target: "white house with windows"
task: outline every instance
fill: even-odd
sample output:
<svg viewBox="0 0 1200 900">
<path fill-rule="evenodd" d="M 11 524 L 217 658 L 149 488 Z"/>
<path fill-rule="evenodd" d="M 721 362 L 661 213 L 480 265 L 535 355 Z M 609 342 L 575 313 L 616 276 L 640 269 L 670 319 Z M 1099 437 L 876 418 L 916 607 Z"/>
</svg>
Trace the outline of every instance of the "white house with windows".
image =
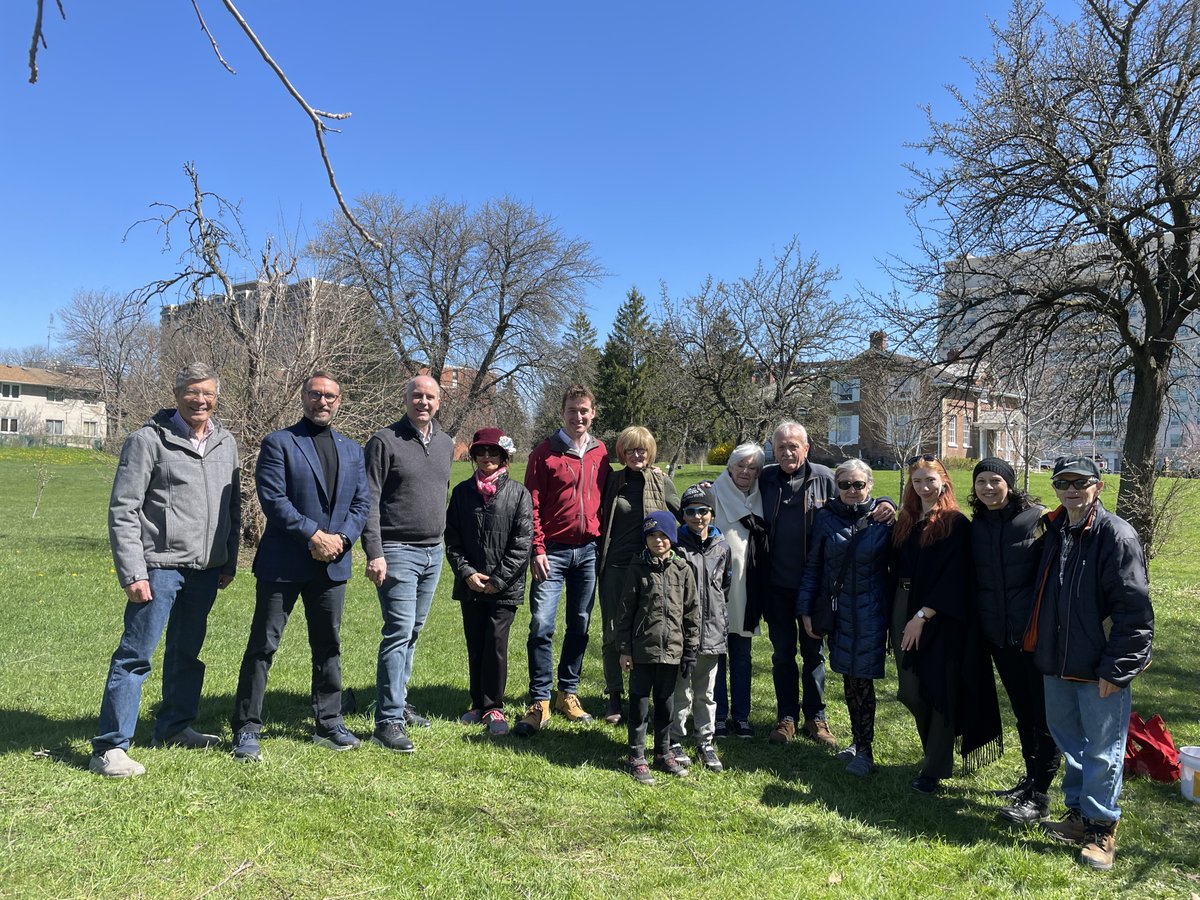
<svg viewBox="0 0 1200 900">
<path fill-rule="evenodd" d="M 88 446 L 105 438 L 107 409 L 95 388 L 78 375 L 37 368 L 0 364 L 0 440 L 35 439 L 76 446 Z"/>
</svg>

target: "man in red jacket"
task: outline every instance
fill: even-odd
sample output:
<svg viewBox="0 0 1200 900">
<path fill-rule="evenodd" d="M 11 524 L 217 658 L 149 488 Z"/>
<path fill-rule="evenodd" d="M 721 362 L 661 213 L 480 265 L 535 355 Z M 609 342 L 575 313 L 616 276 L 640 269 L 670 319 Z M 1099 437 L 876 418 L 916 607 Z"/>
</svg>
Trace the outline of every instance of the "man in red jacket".
<svg viewBox="0 0 1200 900">
<path fill-rule="evenodd" d="M 567 598 L 566 627 L 558 669 L 558 697 L 554 708 L 572 722 L 586 722 L 592 719 L 579 702 L 577 693 L 594 599 L 596 553 L 601 493 L 610 468 L 606 446 L 588 433 L 595 416 L 595 399 L 588 387 L 575 384 L 566 391 L 562 405 L 562 428 L 537 446 L 530 454 L 524 481 L 533 503 L 534 530 L 531 568 L 534 580 L 530 595 L 531 625 L 527 644 L 530 679 L 530 705 L 516 727 L 516 734 L 529 737 L 549 720 L 555 620 L 564 584 Z"/>
</svg>

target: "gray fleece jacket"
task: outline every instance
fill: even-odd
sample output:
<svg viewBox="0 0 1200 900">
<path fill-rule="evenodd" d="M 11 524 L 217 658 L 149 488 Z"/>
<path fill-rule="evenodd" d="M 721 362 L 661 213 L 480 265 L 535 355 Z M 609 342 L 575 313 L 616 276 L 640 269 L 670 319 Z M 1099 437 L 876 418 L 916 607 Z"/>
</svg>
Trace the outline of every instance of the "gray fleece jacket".
<svg viewBox="0 0 1200 900">
<path fill-rule="evenodd" d="M 148 569 L 177 568 L 202 570 L 219 567 L 228 575 L 236 572 L 240 522 L 239 457 L 234 436 L 215 420 L 202 457 L 186 438 L 177 435 L 170 422 L 175 410 L 162 409 L 124 441 L 109 503 L 109 534 L 117 580 L 122 587 L 146 578 Z"/>
</svg>

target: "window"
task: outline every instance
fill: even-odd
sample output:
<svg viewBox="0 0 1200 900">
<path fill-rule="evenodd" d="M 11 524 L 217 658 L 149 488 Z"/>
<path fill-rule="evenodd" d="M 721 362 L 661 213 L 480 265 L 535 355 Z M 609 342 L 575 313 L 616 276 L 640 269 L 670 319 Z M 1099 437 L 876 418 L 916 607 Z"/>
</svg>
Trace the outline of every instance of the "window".
<svg viewBox="0 0 1200 900">
<path fill-rule="evenodd" d="M 46 421 L 46 431 L 47 435 L 62 435 L 64 432 L 64 421 L 62 420 L 51 419 Z"/>
<path fill-rule="evenodd" d="M 47 389 L 47 400 L 50 402 L 65 402 L 65 389 L 58 387 L 51 387 Z"/>
<path fill-rule="evenodd" d="M 832 395 L 835 402 L 840 403 L 851 403 L 860 401 L 860 379 L 855 378 L 839 381 L 835 379 L 832 383 Z"/>
<path fill-rule="evenodd" d="M 835 417 L 832 422 L 829 436 L 830 444 L 842 446 L 858 443 L 859 419 L 858 415 L 844 415 Z"/>
<path fill-rule="evenodd" d="M 920 397 L 919 383 L 915 377 L 910 377 L 900 381 L 896 386 L 896 399 L 903 400 L 914 400 Z"/>
<path fill-rule="evenodd" d="M 953 414 L 948 417 L 947 426 L 947 446 L 954 447 L 958 446 L 958 419 L 957 415 Z"/>
<path fill-rule="evenodd" d="M 888 420 L 887 431 L 887 439 L 889 444 L 896 447 L 914 447 L 920 445 L 920 431 L 910 415 L 891 415 Z"/>
<path fill-rule="evenodd" d="M 969 448 L 972 444 L 971 435 L 972 421 L 970 416 L 964 414 L 963 423 L 963 428 L 962 443 L 964 448 Z"/>
<path fill-rule="evenodd" d="M 94 437 L 99 436 L 99 423 L 96 421 L 85 421 L 83 422 L 85 436 Z"/>
<path fill-rule="evenodd" d="M 19 433 L 19 423 L 17 417 L 9 418 L 0 418 L 0 433 L 16 434 Z"/>
<path fill-rule="evenodd" d="M 0 397 L 4 398 L 17 399 L 20 397 L 21 390 L 19 384 L 13 384 L 5 383 L 0 385 Z"/>
</svg>

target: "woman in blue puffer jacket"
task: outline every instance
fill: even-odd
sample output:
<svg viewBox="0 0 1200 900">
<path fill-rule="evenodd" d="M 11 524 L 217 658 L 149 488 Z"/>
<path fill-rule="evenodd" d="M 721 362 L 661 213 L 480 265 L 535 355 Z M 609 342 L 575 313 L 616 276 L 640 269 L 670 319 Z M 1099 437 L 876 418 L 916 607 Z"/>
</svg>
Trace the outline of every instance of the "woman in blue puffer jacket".
<svg viewBox="0 0 1200 900">
<path fill-rule="evenodd" d="M 844 691 L 855 742 L 836 756 L 847 763 L 847 772 L 863 777 L 874 771 L 873 744 L 876 703 L 874 681 L 883 677 L 888 625 L 887 578 L 891 523 L 876 522 L 871 516 L 877 502 L 872 498 L 873 472 L 860 458 L 843 461 L 834 474 L 838 495 L 817 512 L 811 533 L 807 559 L 797 599 L 797 613 L 810 637 L 828 636 L 830 668 L 844 676 Z"/>
</svg>

